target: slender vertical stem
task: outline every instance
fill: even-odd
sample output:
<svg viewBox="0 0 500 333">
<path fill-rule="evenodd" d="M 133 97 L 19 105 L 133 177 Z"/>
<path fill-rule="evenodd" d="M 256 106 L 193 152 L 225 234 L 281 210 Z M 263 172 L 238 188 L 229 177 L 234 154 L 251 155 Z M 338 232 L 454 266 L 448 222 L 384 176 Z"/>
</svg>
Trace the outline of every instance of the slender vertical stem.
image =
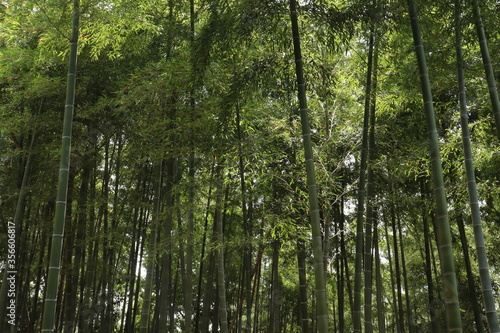
<svg viewBox="0 0 500 333">
<path fill-rule="evenodd" d="M 309 320 L 307 304 L 307 288 L 306 265 L 306 258 L 305 243 L 303 239 L 299 236 L 297 240 L 297 254 L 298 264 L 299 286 L 299 320 L 301 329 L 303 333 L 309 332 Z"/>
<path fill-rule="evenodd" d="M 15 282 L 18 278 L 19 264 L 18 266 L 20 256 L 19 255 L 21 232 L 21 225 L 23 218 L 26 204 L 26 200 L 28 193 L 27 188 L 34 156 L 32 149 L 37 136 L 36 133 L 33 133 L 29 148 L 30 150 L 27 157 L 20 189 L 14 217 L 14 255 L 15 259 L 13 265 L 11 260 L 8 261 L 7 269 L 4 270 L 0 292 L 0 329 L 7 330 L 5 321 L 10 318 L 9 325 L 11 326 L 11 330 L 17 330 L 17 323 L 12 323 L 11 318 L 7 316 L 7 304 L 9 304 L 13 301 L 16 306 L 18 303 L 18 289 L 16 288 L 13 298 L 11 298 L 8 286 L 12 284 L 17 285 Z M 11 235 L 9 232 L 9 237 L 13 237 Z M 11 254 L 9 250 L 9 259 Z"/>
<path fill-rule="evenodd" d="M 270 332 L 275 333 L 280 333 L 281 331 L 281 293 L 281 283 L 279 273 L 279 265 L 280 243 L 279 239 L 277 239 L 272 241 L 272 265 L 271 269 L 272 277 L 271 302 L 270 309 Z"/>
<path fill-rule="evenodd" d="M 416 7 L 413 0 L 408 0 L 409 12 L 420 76 L 427 125 L 427 129 L 430 152 L 430 158 L 432 169 L 432 175 L 434 186 L 434 194 L 437 208 L 436 212 L 436 216 L 438 227 L 438 241 L 445 301 L 448 330 L 454 332 L 462 332 L 462 327 L 456 277 L 453 251 L 451 241 L 451 234 L 448 215 L 446 198 L 436 125 L 432 96 L 424 49 L 418 20 Z"/>
<path fill-rule="evenodd" d="M 425 187 L 424 178 L 420 178 L 420 183 L 422 202 L 422 217 L 424 236 L 425 260 L 425 269 L 427 284 L 429 307 L 429 312 L 431 321 L 431 325 L 432 333 L 439 333 L 439 327 L 437 322 L 435 306 L 434 291 L 434 287 L 432 275 L 431 258 L 431 248 L 430 244 L 431 240 L 429 236 L 430 233 L 429 228 L 428 218 L 426 210 L 424 193 L 425 195 Z"/>
<path fill-rule="evenodd" d="M 377 312 L 378 329 L 379 333 L 385 333 L 386 331 L 385 317 L 384 306 L 383 287 L 381 269 L 381 264 L 379 246 L 378 223 L 377 219 L 374 228 L 374 240 L 375 256 L 376 276 Z"/>
<path fill-rule="evenodd" d="M 208 227 L 208 223 L 209 209 L 211 205 L 212 193 L 212 179 L 215 167 L 215 161 L 212 162 L 210 181 L 209 180 L 208 198 L 205 212 L 204 223 L 204 228 L 201 246 L 200 264 L 197 288 L 198 292 L 197 297 L 195 319 L 195 324 L 194 331 L 197 332 L 202 331 L 208 326 L 208 322 L 205 326 L 202 322 L 202 326 L 199 329 L 200 323 L 200 313 L 203 318 L 201 318 L 202 321 L 206 321 L 205 315 L 209 308 L 211 302 L 211 292 L 213 288 L 211 286 L 207 281 L 206 285 L 209 286 L 206 291 L 205 295 L 210 297 L 206 298 L 201 303 L 202 289 L 203 275 L 207 274 L 204 269 L 206 245 L 207 241 Z M 209 262 L 209 272 L 211 269 L 211 264 L 213 255 L 210 253 Z M 211 279 L 213 274 L 206 275 Z M 202 313 L 202 308 L 201 304 L 203 304 L 203 313 Z"/>
<path fill-rule="evenodd" d="M 373 266 L 372 249 L 372 228 L 374 216 L 373 210 L 375 189 L 373 178 L 373 164 L 375 145 L 375 134 L 376 84 L 377 78 L 376 74 L 378 57 L 375 48 L 375 34 L 374 19 L 373 16 L 370 28 L 369 54 L 367 80 L 365 108 L 368 113 L 369 126 L 368 127 L 367 159 L 366 198 L 367 203 L 366 208 L 365 228 L 364 263 L 364 311 L 365 315 L 364 320 L 365 332 L 369 333 L 373 332 L 372 315 L 372 295 L 373 275 L 372 270 Z"/>
<path fill-rule="evenodd" d="M 174 210 L 175 200 L 173 192 L 173 186 L 177 181 L 176 168 L 177 160 L 174 158 L 169 158 L 165 161 L 166 175 L 164 184 L 164 198 L 161 194 L 165 209 L 161 209 L 161 222 L 159 228 L 161 250 L 159 247 L 159 266 L 161 266 L 160 281 L 160 294 L 156 296 L 156 302 L 158 310 L 158 328 L 160 332 L 168 327 L 167 323 L 172 326 L 172 322 L 168 323 L 169 311 L 172 307 L 172 280 L 173 276 L 172 261 L 172 230 L 174 218 Z"/>
<path fill-rule="evenodd" d="M 363 225 L 365 208 L 366 184 L 366 175 L 368 159 L 368 148 L 370 120 L 370 109 L 372 81 L 373 59 L 374 33 L 372 23 L 370 28 L 369 47 L 366 78 L 365 94 L 364 117 L 363 123 L 360 171 L 360 180 L 358 185 L 357 204 L 356 235 L 356 239 L 354 285 L 353 324 L 354 328 L 354 332 L 361 332 L 362 328 L 362 313 L 361 308 L 362 300 L 363 248 L 364 236 Z M 368 326 L 368 331 L 370 331 L 371 321 L 369 318 L 369 322 L 364 323 Z M 370 318 L 371 313 L 367 314 Z"/>
<path fill-rule="evenodd" d="M 405 252 L 401 222 L 399 216 L 397 220 L 401 255 L 401 259 L 403 278 L 404 287 L 405 291 L 406 312 L 409 331 L 410 333 L 414 333 L 415 329 L 414 330 L 413 318 L 410 301 L 410 292 L 408 282 L 408 277 L 406 267 L 406 261 Z"/>
<path fill-rule="evenodd" d="M 148 255 L 146 259 L 146 276 L 144 284 L 143 302 L 141 312 L 139 333 L 148 333 L 150 323 L 151 301 L 153 289 L 153 282 L 155 261 L 157 250 L 157 244 L 156 244 L 159 220 L 160 204 L 161 197 L 162 177 L 163 170 L 161 161 L 158 161 L 156 166 L 155 175 L 155 180 L 154 184 L 155 192 L 153 212 L 151 227 L 147 248 L 148 248 Z"/>
<path fill-rule="evenodd" d="M 477 0 L 472 0 L 473 13 L 475 24 L 480 46 L 481 54 L 485 71 L 486 78 L 491 101 L 492 105 L 492 111 L 494 116 L 496 128 L 497 136 L 500 141 L 500 100 L 496 83 L 495 78 L 495 74 L 493 69 L 489 52 L 488 44 L 486 38 L 484 27 L 481 16 L 479 5 Z"/>
<path fill-rule="evenodd" d="M 298 90 L 299 109 L 301 118 L 303 143 L 305 154 L 305 159 L 310 210 L 309 210 L 312 230 L 314 263 L 315 269 L 316 306 L 318 326 L 318 332 L 323 333 L 328 332 L 328 313 L 325 275 L 323 259 L 322 242 L 322 238 L 320 224 L 319 208 L 316 183 L 311 134 L 309 123 L 305 84 L 303 72 L 302 54 L 301 50 L 296 7 L 296 0 L 290 0 L 290 13 L 292 26 L 293 42 Z"/>
<path fill-rule="evenodd" d="M 333 207 L 334 209 L 334 220 L 339 222 L 335 225 L 339 226 L 335 230 L 335 238 L 334 236 L 336 253 L 335 259 L 335 263 L 337 279 L 337 293 L 338 315 L 338 329 L 341 333 L 345 331 L 345 294 L 344 292 L 345 288 L 344 271 L 345 271 L 343 263 L 342 257 L 345 253 L 342 253 L 342 245 L 343 226 L 342 211 L 341 213 L 342 205 L 342 199 L 340 202 L 334 203 Z"/>
<path fill-rule="evenodd" d="M 391 221 L 393 241 L 394 252 L 395 268 L 396 281 L 397 289 L 398 328 L 398 333 L 405 333 L 404 318 L 404 313 L 402 295 L 402 286 L 401 275 L 402 277 L 400 266 L 400 261 L 398 241 L 398 235 L 396 225 L 396 219 L 394 205 L 391 205 Z"/>
<path fill-rule="evenodd" d="M 392 259 L 388 227 L 389 222 L 386 220 L 384 223 L 385 236 L 387 251 L 389 268 L 390 276 L 390 281 L 392 297 L 393 311 L 392 310 L 394 321 L 393 326 L 398 328 L 398 332 L 400 332 L 400 321 L 398 313 L 398 309 L 395 290 L 394 285 L 394 273 Z"/>
<path fill-rule="evenodd" d="M 490 331 L 496 333 L 500 332 L 500 327 L 495 303 L 492 291 L 492 287 L 481 219 L 479 205 L 478 195 L 476 185 L 475 176 L 468 124 L 468 114 L 466 97 L 461 38 L 460 15 L 460 1 L 455 0 L 455 20 L 457 67 L 457 72 L 459 88 L 459 94 L 460 112 L 465 164 L 469 197 L 476 249 L 477 253 L 481 286 L 488 324 Z M 474 0 L 474 11 L 476 18 L 476 22 L 480 21 L 479 9 L 476 0 Z M 500 123 L 497 121 L 497 129 L 500 139 Z M 484 37 L 484 29 L 478 29 L 478 35 L 482 31 L 482 36 Z M 495 120 L 500 111 L 500 107 L 499 110 L 495 110 Z M 484 46 L 487 51 L 487 46 L 484 38 Z M 491 70 L 491 63 L 489 63 L 489 68 L 487 71 Z M 497 93 L 496 87 L 493 87 L 496 95 Z M 483 52 L 482 53 L 488 54 L 488 52 Z M 496 97 L 498 102 L 498 94 Z M 495 83 L 493 78 L 492 83 Z"/>
<path fill-rule="evenodd" d="M 475 325 L 477 333 L 485 333 L 484 326 L 482 320 L 481 311 L 477 295 L 475 278 L 472 272 L 472 267 L 470 259 L 469 250 L 469 246 L 465 232 L 464 222 L 461 215 L 457 217 L 457 223 L 459 231 L 462 249 L 465 267 L 467 275 L 468 291 L 469 296 L 470 294 L 473 309 Z"/>
<path fill-rule="evenodd" d="M 187 232 L 186 233 L 186 275 L 184 281 L 184 294 L 185 325 L 184 329 L 185 333 L 191 333 L 193 330 L 192 316 L 193 318 L 193 267 L 194 245 L 194 212 L 195 190 L 194 184 L 195 178 L 195 154 L 193 142 L 193 138 L 191 136 L 190 141 L 191 151 L 189 156 L 188 165 L 188 176 L 187 180 L 189 185 L 188 192 Z M 192 53 L 194 49 L 195 33 L 195 9 L 194 0 L 190 0 L 190 38 Z M 194 89 L 190 89 L 190 97 L 191 119 L 194 118 L 195 106 Z M 192 73 L 191 73 L 193 82 L 195 81 L 194 62 L 194 57 L 191 56 Z"/>
<path fill-rule="evenodd" d="M 72 127 L 74 108 L 76 77 L 77 49 L 78 45 L 79 21 L 79 0 L 74 0 L 73 5 L 72 32 L 70 40 L 70 49 L 68 71 L 65 110 L 64 115 L 61 154 L 55 216 L 50 257 L 49 261 L 47 285 L 41 331 L 44 332 L 52 332 L 56 329 L 55 324 L 55 317 L 57 301 L 57 291 L 59 282 L 60 272 L 61 252 L 62 248 L 67 199 L 67 194 L 69 174 Z"/>
<path fill-rule="evenodd" d="M 225 270 L 224 265 L 225 262 L 224 257 L 224 249 L 223 222 L 223 190 L 222 167 L 220 166 L 225 162 L 220 161 L 221 165 L 217 166 L 216 179 L 216 206 L 215 237 L 217 244 L 217 282 L 220 323 L 220 333 L 228 333 L 228 320 L 227 311 Z"/>
<path fill-rule="evenodd" d="M 186 241 L 187 245 L 186 250 L 186 274 L 184 282 L 184 289 L 185 295 L 184 295 L 185 321 L 185 333 L 191 333 L 193 330 L 192 316 L 193 312 L 193 268 L 194 246 L 194 214 L 195 190 L 194 186 L 195 176 L 195 171 L 194 150 L 190 154 L 188 164 L 189 171 L 188 172 L 188 181 L 189 185 L 188 192 L 188 202 L 189 204 L 187 216 L 187 222 Z"/>
<path fill-rule="evenodd" d="M 244 260 L 243 266 L 244 268 L 243 278 L 244 284 L 242 296 L 245 295 L 246 303 L 246 325 L 244 331 L 249 333 L 251 330 L 251 303 L 252 305 L 251 296 L 251 273 L 252 249 L 251 236 L 252 234 L 247 212 L 247 196 L 244 161 L 243 150 L 243 136 L 241 126 L 241 112 L 239 104 L 237 102 L 236 109 L 236 126 L 238 141 L 238 153 L 239 157 L 238 164 L 240 180 L 242 215 L 242 221 L 245 239 Z"/>
</svg>

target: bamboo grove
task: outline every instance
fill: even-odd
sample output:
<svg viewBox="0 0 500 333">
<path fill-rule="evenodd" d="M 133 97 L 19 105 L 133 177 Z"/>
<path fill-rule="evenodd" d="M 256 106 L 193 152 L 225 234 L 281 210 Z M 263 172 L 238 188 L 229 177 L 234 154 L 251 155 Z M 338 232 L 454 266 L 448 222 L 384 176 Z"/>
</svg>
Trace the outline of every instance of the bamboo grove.
<svg viewBox="0 0 500 333">
<path fill-rule="evenodd" d="M 498 312 L 500 303 L 500 106 L 497 83 L 500 78 L 499 3 L 491 0 L 421 1 L 341 0 L 104 0 L 0 0 L 0 332 L 155 332 L 412 332 L 500 332 Z"/>
</svg>

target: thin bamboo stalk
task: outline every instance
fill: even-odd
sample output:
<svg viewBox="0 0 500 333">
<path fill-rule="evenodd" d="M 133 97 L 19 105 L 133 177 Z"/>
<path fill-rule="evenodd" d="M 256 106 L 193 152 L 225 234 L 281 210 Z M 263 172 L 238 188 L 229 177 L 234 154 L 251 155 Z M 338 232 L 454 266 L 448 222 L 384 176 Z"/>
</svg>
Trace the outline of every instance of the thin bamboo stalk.
<svg viewBox="0 0 500 333">
<path fill-rule="evenodd" d="M 484 27 L 482 20 L 480 9 L 477 0 L 472 0 L 473 14 L 477 33 L 480 46 L 481 54 L 487 82 L 490 98 L 492 105 L 492 110 L 495 121 L 497 137 L 500 141 L 500 100 L 496 83 L 495 76 L 492 65 L 489 50 L 488 44 L 486 38 Z"/>
</svg>

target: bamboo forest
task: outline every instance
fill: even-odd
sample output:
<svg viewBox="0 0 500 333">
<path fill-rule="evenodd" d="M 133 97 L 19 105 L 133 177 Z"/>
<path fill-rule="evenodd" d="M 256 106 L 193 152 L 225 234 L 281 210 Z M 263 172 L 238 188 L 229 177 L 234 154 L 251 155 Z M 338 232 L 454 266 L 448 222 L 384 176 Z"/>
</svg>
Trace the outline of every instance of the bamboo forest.
<svg viewBox="0 0 500 333">
<path fill-rule="evenodd" d="M 262 333 L 350 332 L 411 333 L 466 332 L 499 333 L 500 273 L 500 1 L 493 0 L 0 0 L 0 332 L 123 333 Z"/>
</svg>

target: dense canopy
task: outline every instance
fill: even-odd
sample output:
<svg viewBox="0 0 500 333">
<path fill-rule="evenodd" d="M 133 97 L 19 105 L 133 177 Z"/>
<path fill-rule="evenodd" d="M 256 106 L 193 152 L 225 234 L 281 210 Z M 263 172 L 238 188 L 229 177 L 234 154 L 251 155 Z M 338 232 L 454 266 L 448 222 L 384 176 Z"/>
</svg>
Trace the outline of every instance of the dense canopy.
<svg viewBox="0 0 500 333">
<path fill-rule="evenodd" d="M 72 0 L 0 0 L 0 332 L 223 332 L 500 332 L 498 321 L 500 298 L 500 108 L 498 83 L 500 79 L 500 3 L 492 0 L 421 1 L 331 0 Z"/>
</svg>

